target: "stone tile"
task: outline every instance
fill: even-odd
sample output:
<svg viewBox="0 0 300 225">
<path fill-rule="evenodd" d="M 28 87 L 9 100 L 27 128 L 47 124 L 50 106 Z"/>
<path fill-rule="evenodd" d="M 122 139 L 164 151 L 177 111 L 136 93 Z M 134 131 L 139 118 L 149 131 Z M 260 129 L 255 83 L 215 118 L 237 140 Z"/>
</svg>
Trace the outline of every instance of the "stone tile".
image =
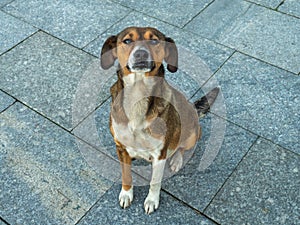
<svg viewBox="0 0 300 225">
<path fill-rule="evenodd" d="M 241 163 L 237 169 L 229 179 L 204 213 L 213 218 L 221 224 L 298 224 L 300 213 L 299 205 L 300 205 L 299 191 L 300 181 L 300 159 L 299 155 L 294 154 L 279 147 L 270 142 L 260 139 L 253 147 Z"/>
<path fill-rule="evenodd" d="M 115 153 L 115 144 L 109 129 L 109 120 L 110 110 L 111 98 L 101 105 L 101 107 L 94 112 L 88 117 L 72 131 L 76 136 L 90 144 L 103 152 L 106 152 L 117 158 L 117 156 Z"/>
<path fill-rule="evenodd" d="M 234 22 L 240 20 L 247 11 L 248 11 L 252 4 L 248 2 L 244 1 L 235 0 L 231 1 L 221 0 L 216 0 L 201 13 L 190 22 L 185 28 L 204 37 L 211 39 L 220 41 L 222 37 L 226 36 L 230 33 L 234 31 Z"/>
<path fill-rule="evenodd" d="M 219 0 L 212 4 L 202 13 L 193 20 L 187 27 L 187 29 L 218 42 L 265 61 L 292 72 L 298 74 L 300 70 L 299 64 L 300 56 L 300 46 L 298 45 L 300 25 L 299 19 L 294 18 L 256 5 L 252 5 L 248 2 L 235 0 L 235 3 Z"/>
<path fill-rule="evenodd" d="M 10 2 L 14 1 L 12 0 L 0 0 L 0 7 L 2 7 Z M 0 220 L 0 222 L 1 222 L 1 221 Z"/>
<path fill-rule="evenodd" d="M 114 4 L 109 1 L 77 0 L 68 1 L 64 0 L 53 1 L 49 2 L 40 0 L 36 0 L 26 1 L 16 0 L 4 7 L 3 10 L 36 26 L 69 43 L 81 48 L 86 45 L 118 20 L 125 16 L 130 10 L 119 5 Z"/>
<path fill-rule="evenodd" d="M 204 119 L 200 120 L 203 131 L 203 136 L 196 149 L 193 156 L 187 163 L 184 168 L 171 178 L 164 181 L 163 188 L 185 202 L 201 211 L 205 209 L 226 180 L 247 152 L 256 138 L 256 136 L 246 131 L 211 114 L 211 115 Z"/>
<path fill-rule="evenodd" d="M 273 141 L 282 146 L 298 153 L 300 148 L 298 139 L 299 135 L 299 110 L 299 88 L 300 80 L 299 76 L 295 75 L 244 55 L 236 52 L 215 75 L 215 78 L 221 86 L 227 113 L 227 119 L 246 128 L 259 135 Z"/>
<path fill-rule="evenodd" d="M 8 107 L 14 103 L 16 101 L 13 98 L 4 93 L 5 92 L 0 91 L 0 113 L 6 109 Z"/>
<path fill-rule="evenodd" d="M 219 45 L 218 45 L 210 41 L 203 39 L 196 35 L 184 31 L 152 18 L 136 12 L 134 12 L 129 14 L 126 18 L 113 26 L 93 42 L 84 49 L 85 50 L 94 55 L 99 57 L 102 46 L 105 41 L 109 36 L 118 34 L 120 31 L 129 26 L 151 26 L 157 28 L 167 36 L 169 36 L 174 39 L 179 50 L 179 71 L 173 74 L 166 72 L 168 81 L 170 81 L 185 93 L 188 97 L 192 96 L 195 92 L 222 64 L 232 53 L 234 51 Z"/>
<path fill-rule="evenodd" d="M 75 224 L 96 202 L 101 197 L 105 191 L 111 187 L 112 183 L 95 172 L 86 162 L 80 151 L 78 143 L 83 144 L 70 134 L 19 103 L 17 103 L 0 115 L 0 161 L 1 165 L 0 182 L 1 189 L 0 198 L 1 204 L 0 206 L 1 216 L 11 224 Z"/>
<path fill-rule="evenodd" d="M 3 221 L 1 220 L 1 216 L 0 218 L 0 225 L 8 225 Z"/>
<path fill-rule="evenodd" d="M 300 2 L 296 0 L 285 0 L 283 4 L 279 7 L 279 11 L 281 11 L 289 14 L 292 15 L 296 16 L 300 18 Z"/>
<path fill-rule="evenodd" d="M 16 19 L 16 18 L 1 11 L 0 12 L 0 28 L 1 26 L 0 41 L 1 45 L 0 46 L 0 55 L 25 39 L 32 34 L 37 31 L 37 29 L 30 25 L 20 20 Z"/>
<path fill-rule="evenodd" d="M 202 10 L 210 4 L 212 0 L 197 1 L 193 0 L 185 1 L 185 2 L 177 0 L 175 1 L 167 0 L 169 1 L 161 1 L 157 0 L 153 1 L 141 1 L 135 0 L 131 1 L 121 0 L 117 0 L 116 2 L 146 14 L 149 16 L 154 17 L 177 26 L 182 27 L 188 22 Z"/>
<path fill-rule="evenodd" d="M 282 1 L 283 0 L 250 0 L 248 1 L 253 2 L 260 5 L 272 8 L 272 9 L 276 9 L 278 6 Z"/>
<path fill-rule="evenodd" d="M 119 206 L 118 197 L 121 186 L 116 184 L 112 189 L 109 190 L 78 224 L 80 225 L 87 224 L 97 224 L 100 220 L 102 224 L 114 224 L 118 225 L 125 224 L 191 224 L 199 224 L 203 225 L 214 224 L 213 222 L 191 209 L 176 200 L 171 196 L 163 192 L 161 194 L 161 198 L 160 205 L 157 211 L 150 215 L 147 215 L 144 211 L 143 207 L 144 199 L 148 192 L 148 187 L 135 187 L 134 192 L 135 192 L 135 196 L 131 206 L 127 209 L 123 209 Z"/>
<path fill-rule="evenodd" d="M 76 49 L 40 31 L 0 58 L 0 88 L 36 110 L 67 129 L 70 129 L 80 121 L 98 105 L 109 96 L 109 90 L 99 90 L 102 83 L 108 80 L 107 74 L 101 72 L 98 60 L 86 53 Z"/>
</svg>

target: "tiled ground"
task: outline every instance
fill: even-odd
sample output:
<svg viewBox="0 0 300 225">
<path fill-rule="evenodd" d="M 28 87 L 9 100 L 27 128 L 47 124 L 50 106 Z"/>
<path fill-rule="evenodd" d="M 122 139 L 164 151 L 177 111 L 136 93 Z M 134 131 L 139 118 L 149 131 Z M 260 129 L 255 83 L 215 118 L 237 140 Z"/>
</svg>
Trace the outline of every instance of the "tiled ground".
<svg viewBox="0 0 300 225">
<path fill-rule="evenodd" d="M 208 224 L 274 224 L 291 225 L 300 224 L 300 114 L 300 17 L 298 0 L 234 0 L 176 1 L 70 0 L 47 1 L 43 0 L 0 0 L 0 224 Z M 120 187 L 120 172 L 112 138 L 108 129 L 108 120 L 110 100 L 109 87 L 115 81 L 114 68 L 104 71 L 99 68 L 99 55 L 101 47 L 106 38 L 128 26 L 154 26 L 175 40 L 179 49 L 180 64 L 179 71 L 174 74 L 167 73 L 167 79 L 189 98 L 196 99 L 212 87 L 219 85 L 222 91 L 211 113 L 200 121 L 204 133 L 193 154 L 186 156 L 186 165 L 179 173 L 164 179 L 160 209 L 149 216 L 143 212 L 143 202 L 147 192 L 146 181 L 136 173 L 134 177 L 136 184 L 134 201 L 129 209 L 124 210 L 119 207 L 117 198 Z M 134 161 L 134 171 L 146 177 L 150 169 L 148 164 Z"/>
</svg>

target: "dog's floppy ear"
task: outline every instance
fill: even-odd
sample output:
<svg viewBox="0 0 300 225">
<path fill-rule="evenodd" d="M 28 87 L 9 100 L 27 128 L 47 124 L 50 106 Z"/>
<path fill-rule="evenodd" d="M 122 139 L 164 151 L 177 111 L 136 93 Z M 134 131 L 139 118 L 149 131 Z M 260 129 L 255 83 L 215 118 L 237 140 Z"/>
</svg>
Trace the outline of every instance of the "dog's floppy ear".
<svg viewBox="0 0 300 225">
<path fill-rule="evenodd" d="M 101 53 L 101 67 L 104 69 L 109 69 L 114 63 L 117 57 L 116 54 L 117 36 L 110 36 L 105 42 L 102 48 Z"/>
<path fill-rule="evenodd" d="M 174 40 L 168 37 L 166 37 L 165 40 L 165 50 L 166 54 L 165 56 L 165 60 L 167 64 L 167 69 L 171 72 L 173 73 L 177 71 L 178 67 L 178 51 L 175 43 Z"/>
</svg>

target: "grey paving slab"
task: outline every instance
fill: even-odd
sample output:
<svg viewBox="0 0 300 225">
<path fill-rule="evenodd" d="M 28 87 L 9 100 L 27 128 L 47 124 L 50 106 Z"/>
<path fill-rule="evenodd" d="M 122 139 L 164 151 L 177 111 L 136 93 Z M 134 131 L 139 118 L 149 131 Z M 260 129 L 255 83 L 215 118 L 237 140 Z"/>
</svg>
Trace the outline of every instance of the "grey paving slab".
<svg viewBox="0 0 300 225">
<path fill-rule="evenodd" d="M 1 7 L 13 1 L 14 0 L 0 0 L 0 7 Z M 0 220 L 0 222 L 1 222 L 1 221 Z"/>
<path fill-rule="evenodd" d="M 193 0 L 185 1 L 174 0 L 162 1 L 157 0 L 153 1 L 141 1 L 135 0 L 131 1 L 121 0 L 117 0 L 116 2 L 146 14 L 149 16 L 154 17 L 174 25 L 177 26 L 182 27 L 208 5 L 213 1 L 211 0 L 197 1 Z"/>
<path fill-rule="evenodd" d="M 83 47 L 91 41 L 117 21 L 126 15 L 131 10 L 106 0 L 103 1 L 99 0 L 95 1 L 91 0 L 73 0 L 69 1 L 65 0 L 53 1 L 34 0 L 23 2 L 25 1 L 17 0 L 3 7 L 3 10 L 36 26 L 67 42 L 79 47 Z"/>
<path fill-rule="evenodd" d="M 216 74 L 215 78 L 221 86 L 227 112 L 227 119 L 246 128 L 259 135 L 273 141 L 278 144 L 295 152 L 299 153 L 299 117 L 299 90 L 300 80 L 299 76 L 295 75 L 244 55 L 236 52 Z"/>
<path fill-rule="evenodd" d="M 182 170 L 173 177 L 166 180 L 163 184 L 163 188 L 185 202 L 201 211 L 205 209 L 226 180 L 250 148 L 253 143 L 256 139 L 256 136 L 230 123 L 224 121 L 216 116 L 210 115 L 210 116 L 200 121 L 203 131 L 203 137 L 194 153 L 192 157 Z M 204 171 L 199 163 L 205 160 L 207 154 L 212 157 L 211 164 Z M 222 135 L 216 136 L 212 133 L 219 128 L 224 129 Z M 221 145 L 218 145 L 218 138 L 222 139 L 221 141 Z M 225 124 L 224 128 L 219 124 Z"/>
<path fill-rule="evenodd" d="M 82 108 L 76 109 L 83 115 L 77 115 L 77 119 L 73 123 L 77 123 L 82 116 L 95 109 L 95 105 L 91 105 L 86 101 L 86 97 L 94 94 L 93 90 L 99 84 L 96 79 L 102 79 L 101 74 L 99 76 L 96 72 L 101 72 L 98 60 L 86 53 L 70 46 L 65 43 L 40 31 L 6 54 L 0 57 L 0 88 L 36 110 L 67 129 L 71 129 L 74 110 L 78 105 Z M 108 92 L 97 93 L 97 103 L 100 104 L 103 99 L 107 99 Z M 86 82 L 86 78 L 91 79 L 89 83 Z M 82 87 L 89 84 L 87 88 Z M 106 81 L 103 78 L 102 82 Z M 85 104 L 79 104 L 80 102 Z"/>
<path fill-rule="evenodd" d="M 0 225 L 6 225 L 8 224 L 4 223 L 0 218 Z"/>
<path fill-rule="evenodd" d="M 300 2 L 296 0 L 285 0 L 283 4 L 279 7 L 279 11 L 281 11 L 289 14 L 292 15 L 296 16 L 300 18 Z"/>
<path fill-rule="evenodd" d="M 88 165 L 79 148 L 78 141 L 70 134 L 31 110 L 19 103 L 17 103 L 0 115 L 0 160 L 1 164 L 0 183 L 1 190 L 0 195 L 0 215 L 11 224 L 74 224 L 81 218 L 112 184 L 110 181 L 99 175 Z"/>
<path fill-rule="evenodd" d="M 235 0 L 231 1 L 221 0 L 216 0 L 201 13 L 190 22 L 186 27 L 186 29 L 197 33 L 201 36 L 215 40 L 219 41 L 223 38 L 223 36 L 227 37 L 228 33 L 234 32 L 234 22 L 241 19 L 243 16 L 249 9 L 252 5 L 251 3 L 244 1 Z M 235 32 L 239 32 L 238 28 Z"/>
<path fill-rule="evenodd" d="M 212 39 L 227 46 L 237 49 L 242 52 L 263 60 L 277 66 L 298 74 L 300 70 L 299 64 L 300 56 L 300 46 L 298 45 L 300 34 L 300 23 L 299 19 L 262 7 L 243 1 L 228 2 L 223 0 L 217 0 L 212 4 L 202 13 L 193 20 L 186 28 L 187 29 L 205 37 Z"/>
<path fill-rule="evenodd" d="M 299 155 L 294 154 L 279 147 L 270 142 L 260 139 L 253 147 L 241 163 L 234 173 L 229 179 L 205 212 L 205 213 L 213 218 L 221 224 L 290 224 L 299 224 L 299 220 L 300 212 L 299 208 L 300 202 L 299 188 L 300 182 L 300 159 Z"/>
<path fill-rule="evenodd" d="M 25 39 L 32 34 L 37 31 L 37 29 L 30 25 L 16 18 L 1 11 L 0 12 L 0 25 L 1 29 L 0 36 L 0 55 Z"/>
<path fill-rule="evenodd" d="M 0 91 L 0 112 L 4 111 L 4 110 L 15 102 L 15 100 L 11 97 L 4 93 L 5 92 Z"/>
<path fill-rule="evenodd" d="M 276 9 L 278 6 L 282 1 L 283 0 L 250 0 L 248 1 L 253 2 L 260 5 L 272 8 L 272 9 Z"/>
<path fill-rule="evenodd" d="M 75 135 L 93 146 L 97 147 L 100 151 L 106 152 L 117 158 L 117 156 L 115 153 L 115 144 L 109 130 L 109 119 L 111 99 L 110 99 L 105 102 L 101 107 L 94 112 L 84 120 L 72 131 Z"/>
<path fill-rule="evenodd" d="M 85 224 L 148 224 L 198 224 L 205 225 L 216 224 L 211 221 L 175 199 L 171 196 L 163 192 L 161 194 L 161 199 L 159 209 L 151 215 L 147 215 L 144 211 L 143 207 L 144 199 L 148 192 L 148 187 L 135 187 L 134 192 L 135 196 L 131 206 L 127 209 L 123 209 L 119 206 L 118 197 L 121 186 L 116 184 L 112 189 L 109 190 L 78 224 L 80 225 Z"/>
</svg>

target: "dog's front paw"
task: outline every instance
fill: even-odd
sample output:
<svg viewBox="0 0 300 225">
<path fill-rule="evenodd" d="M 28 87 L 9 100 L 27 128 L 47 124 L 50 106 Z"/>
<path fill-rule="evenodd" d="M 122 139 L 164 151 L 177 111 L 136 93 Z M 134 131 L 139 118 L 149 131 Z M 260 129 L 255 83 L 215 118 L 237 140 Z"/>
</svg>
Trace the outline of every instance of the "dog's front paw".
<svg viewBox="0 0 300 225">
<path fill-rule="evenodd" d="M 125 209 L 126 208 L 130 205 L 133 199 L 133 187 L 132 187 L 127 191 L 122 188 L 122 189 L 119 195 L 119 202 L 121 207 Z"/>
<path fill-rule="evenodd" d="M 159 204 L 159 193 L 158 195 L 156 194 L 152 194 L 150 192 L 145 200 L 144 204 L 144 208 L 146 213 L 149 214 L 153 212 L 158 208 Z"/>
</svg>

